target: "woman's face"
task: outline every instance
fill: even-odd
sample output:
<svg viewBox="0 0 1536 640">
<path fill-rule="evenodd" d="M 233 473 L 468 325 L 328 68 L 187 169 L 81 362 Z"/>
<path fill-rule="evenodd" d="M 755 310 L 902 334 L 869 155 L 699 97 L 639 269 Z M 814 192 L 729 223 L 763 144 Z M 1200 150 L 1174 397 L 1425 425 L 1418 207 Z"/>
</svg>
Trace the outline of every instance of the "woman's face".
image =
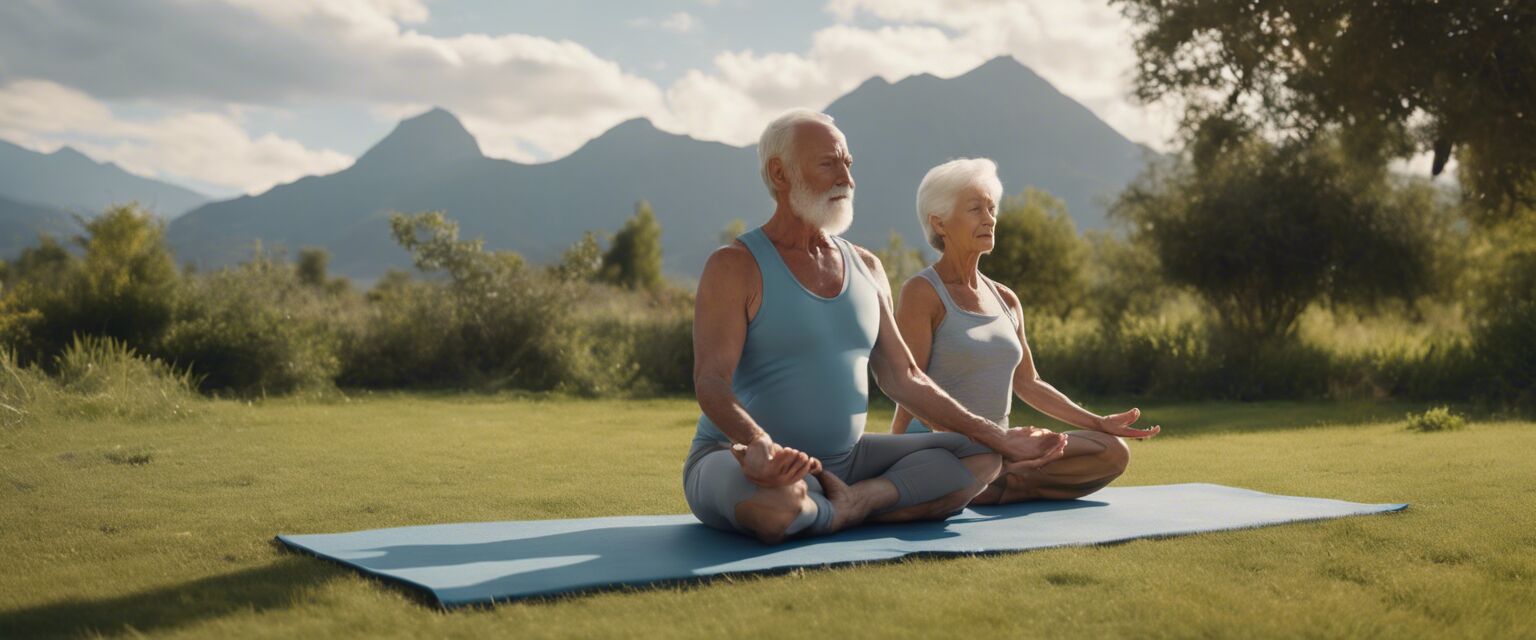
<svg viewBox="0 0 1536 640">
<path fill-rule="evenodd" d="M 944 239 L 944 253 L 988 253 L 994 248 L 994 232 L 997 210 L 997 204 L 988 190 L 977 180 L 959 191 L 954 206 L 947 219 L 933 223 Z"/>
</svg>

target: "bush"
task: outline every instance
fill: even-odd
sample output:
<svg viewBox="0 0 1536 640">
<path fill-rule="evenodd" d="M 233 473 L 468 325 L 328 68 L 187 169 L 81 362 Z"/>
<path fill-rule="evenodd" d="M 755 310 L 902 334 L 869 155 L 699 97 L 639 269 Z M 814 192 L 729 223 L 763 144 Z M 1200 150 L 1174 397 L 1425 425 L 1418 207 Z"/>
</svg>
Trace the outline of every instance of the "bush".
<svg viewBox="0 0 1536 640">
<path fill-rule="evenodd" d="M 1478 320 L 1473 330 L 1473 348 L 1489 379 L 1487 389 L 1504 404 L 1527 409 L 1536 409 L 1536 212 L 1532 212 L 1526 219 L 1511 225 L 1501 235 L 1511 239 L 1496 258 L 1489 275 L 1479 286 L 1477 297 Z"/>
<path fill-rule="evenodd" d="M 1447 407 L 1441 406 L 1429 410 L 1421 414 L 1406 413 L 1407 429 L 1419 432 L 1432 432 L 1462 430 L 1466 425 L 1465 418 L 1449 411 Z"/>
<path fill-rule="evenodd" d="M 134 205 L 113 207 L 85 224 L 86 234 L 77 240 L 84 248 L 84 257 L 77 259 L 48 242 L 24 255 L 15 273 L 5 277 L 16 282 L 5 290 L 5 313 L 12 320 L 0 323 L 23 361 L 49 366 L 77 334 L 115 337 L 143 349 L 161 338 L 174 317 L 181 279 L 165 241 L 163 223 Z"/>
<path fill-rule="evenodd" d="M 166 357 L 202 376 L 202 390 L 248 396 L 278 394 L 331 387 L 339 368 L 340 323 L 349 316 L 345 301 L 304 283 L 292 265 L 258 253 L 251 262 L 200 277 L 191 282 L 181 318 L 170 327 L 158 350 Z"/>
<path fill-rule="evenodd" d="M 372 303 L 359 333 L 348 340 L 342 383 L 369 386 L 431 385 L 464 388 L 554 390 L 590 395 L 610 390 L 611 370 L 600 352 L 608 347 L 593 344 L 572 312 L 574 302 L 585 288 L 527 267 L 517 253 L 484 251 L 481 241 L 459 241 L 457 225 L 438 211 L 414 215 L 395 214 L 390 221 L 397 241 L 411 253 L 418 269 L 447 276 L 445 285 L 418 284 L 398 275 L 386 279 L 370 295 Z"/>
</svg>

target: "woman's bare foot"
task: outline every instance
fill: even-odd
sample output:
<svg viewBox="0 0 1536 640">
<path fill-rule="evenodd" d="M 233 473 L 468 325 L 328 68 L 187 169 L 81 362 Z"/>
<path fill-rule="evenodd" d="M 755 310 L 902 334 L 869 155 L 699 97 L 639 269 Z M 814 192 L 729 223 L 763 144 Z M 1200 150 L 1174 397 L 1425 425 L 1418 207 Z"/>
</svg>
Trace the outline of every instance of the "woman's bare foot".
<svg viewBox="0 0 1536 640">
<path fill-rule="evenodd" d="M 839 531 L 862 523 L 868 516 L 872 509 L 867 499 L 828 470 L 813 474 L 820 481 L 825 496 L 832 505 L 834 512 L 829 533 Z"/>
</svg>

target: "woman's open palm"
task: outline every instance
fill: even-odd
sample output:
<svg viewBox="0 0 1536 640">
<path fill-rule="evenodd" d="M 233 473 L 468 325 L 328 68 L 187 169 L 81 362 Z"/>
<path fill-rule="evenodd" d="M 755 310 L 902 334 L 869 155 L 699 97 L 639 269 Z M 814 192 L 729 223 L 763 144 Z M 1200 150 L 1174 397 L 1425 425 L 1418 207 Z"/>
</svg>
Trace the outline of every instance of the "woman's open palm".
<svg viewBox="0 0 1536 640">
<path fill-rule="evenodd" d="M 1155 425 L 1146 429 L 1139 429 L 1131 427 L 1140 417 L 1140 412 L 1137 407 L 1124 412 L 1106 416 L 1100 418 L 1098 430 L 1108 434 L 1120 437 L 1142 439 L 1150 438 L 1160 433 L 1160 426 Z"/>
</svg>

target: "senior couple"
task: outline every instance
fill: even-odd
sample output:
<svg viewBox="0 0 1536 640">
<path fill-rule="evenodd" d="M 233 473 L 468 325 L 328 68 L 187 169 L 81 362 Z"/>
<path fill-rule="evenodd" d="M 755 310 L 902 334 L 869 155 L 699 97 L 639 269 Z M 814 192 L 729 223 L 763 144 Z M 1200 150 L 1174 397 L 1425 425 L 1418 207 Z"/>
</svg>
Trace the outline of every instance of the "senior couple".
<svg viewBox="0 0 1536 640">
<path fill-rule="evenodd" d="M 900 307 L 893 307 L 884 269 L 875 255 L 840 238 L 853 219 L 852 154 L 829 115 L 794 109 L 768 124 L 758 146 L 762 177 L 777 206 L 769 221 L 711 254 L 698 286 L 694 331 L 696 393 L 702 412 L 683 472 L 686 501 L 705 525 L 776 543 L 787 538 L 827 534 L 864 523 L 942 519 L 972 504 L 1077 498 L 1102 488 L 1125 471 L 1130 454 L 1120 438 L 1151 438 L 1160 428 L 1134 429 L 1138 410 L 1101 417 L 1080 407 L 1037 375 L 1026 340 L 1018 296 L 978 272 L 979 257 L 992 249 L 997 207 L 1003 188 L 990 159 L 955 160 L 933 168 L 918 187 L 917 214 L 940 259 L 903 285 Z M 864 434 L 868 396 L 868 371 L 899 406 L 890 434 Z M 1008 413 L 1013 393 L 1032 406 L 1081 430 L 1059 433 L 1033 427 L 1008 428 Z"/>
</svg>

